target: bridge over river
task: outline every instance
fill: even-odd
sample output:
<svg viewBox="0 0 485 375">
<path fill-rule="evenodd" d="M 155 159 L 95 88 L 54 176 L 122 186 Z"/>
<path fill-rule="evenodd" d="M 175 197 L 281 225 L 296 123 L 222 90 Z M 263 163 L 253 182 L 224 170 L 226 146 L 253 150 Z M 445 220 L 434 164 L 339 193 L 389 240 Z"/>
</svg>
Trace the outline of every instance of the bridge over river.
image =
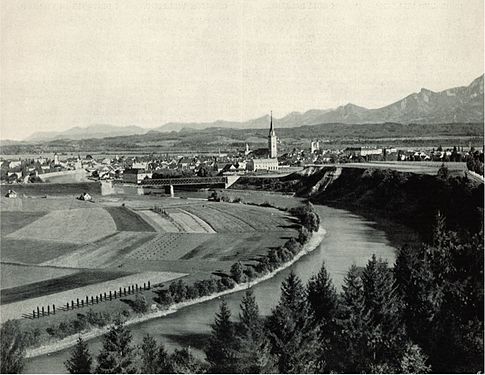
<svg viewBox="0 0 485 375">
<path fill-rule="evenodd" d="M 234 184 L 240 176 L 235 176 L 231 175 L 229 176 L 205 177 L 185 177 L 175 178 L 153 179 L 145 179 L 140 182 L 140 186 L 161 186 L 166 188 L 166 192 L 173 196 L 174 196 L 174 186 L 207 186 L 205 187 L 214 186 L 224 186 L 224 188 L 227 188 Z"/>
</svg>

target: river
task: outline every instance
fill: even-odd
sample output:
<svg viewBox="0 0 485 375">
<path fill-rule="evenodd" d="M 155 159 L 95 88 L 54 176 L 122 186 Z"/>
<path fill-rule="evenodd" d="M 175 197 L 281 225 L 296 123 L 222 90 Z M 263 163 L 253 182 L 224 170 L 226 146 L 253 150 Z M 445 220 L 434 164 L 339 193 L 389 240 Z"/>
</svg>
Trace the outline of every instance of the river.
<svg viewBox="0 0 485 375">
<path fill-rule="evenodd" d="M 337 288 L 341 286 L 348 268 L 353 264 L 364 266 L 372 254 L 387 260 L 391 266 L 394 262 L 396 250 L 390 243 L 383 231 L 376 229 L 375 223 L 348 211 L 324 206 L 315 206 L 321 218 L 322 225 L 326 230 L 327 234 L 317 249 L 302 258 L 289 268 L 279 273 L 274 277 L 258 284 L 253 289 L 262 314 L 269 314 L 279 299 L 281 283 L 289 273 L 291 268 L 305 282 L 314 274 L 318 272 L 323 260 Z M 220 300 L 217 299 L 187 307 L 171 315 L 130 326 L 135 343 L 140 342 L 143 336 L 148 333 L 156 337 L 170 351 L 181 346 L 191 346 L 194 354 L 203 356 L 199 348 L 201 339 L 210 332 L 210 325 L 213 321 L 215 313 L 218 309 Z M 63 363 L 69 356 L 71 348 L 59 352 L 28 359 L 24 371 L 30 373 L 66 373 Z M 238 316 L 239 305 L 243 292 L 237 292 L 224 297 L 231 309 L 234 317 Z M 97 354 L 101 346 L 101 338 L 94 338 L 88 342 L 92 354 Z"/>
</svg>

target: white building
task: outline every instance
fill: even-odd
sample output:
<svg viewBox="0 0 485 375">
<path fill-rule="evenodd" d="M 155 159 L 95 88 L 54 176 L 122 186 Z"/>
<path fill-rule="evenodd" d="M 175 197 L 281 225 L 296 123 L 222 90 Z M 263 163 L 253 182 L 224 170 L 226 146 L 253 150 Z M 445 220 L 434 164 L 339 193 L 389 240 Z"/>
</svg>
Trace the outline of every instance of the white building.
<svg viewBox="0 0 485 375">
<path fill-rule="evenodd" d="M 311 143 L 311 152 L 312 154 L 316 152 L 314 151 L 320 150 L 320 141 L 318 140 L 312 140 Z"/>
<path fill-rule="evenodd" d="M 270 158 L 266 159 L 252 159 L 247 162 L 246 167 L 248 171 L 255 171 L 262 170 L 273 171 L 277 171 L 278 169 L 278 160 L 274 158 Z"/>
</svg>

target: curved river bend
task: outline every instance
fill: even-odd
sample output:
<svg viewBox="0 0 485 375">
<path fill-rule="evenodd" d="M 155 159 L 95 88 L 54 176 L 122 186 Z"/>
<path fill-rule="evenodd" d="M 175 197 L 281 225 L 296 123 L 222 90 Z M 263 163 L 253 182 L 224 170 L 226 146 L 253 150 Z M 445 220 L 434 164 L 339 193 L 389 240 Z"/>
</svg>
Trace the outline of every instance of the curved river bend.
<svg viewBox="0 0 485 375">
<path fill-rule="evenodd" d="M 396 249 L 392 247 L 382 231 L 375 229 L 373 222 L 344 210 L 332 208 L 325 206 L 315 206 L 320 216 L 323 226 L 327 232 L 326 236 L 317 249 L 303 257 L 289 268 L 279 273 L 272 278 L 258 284 L 253 289 L 262 314 L 268 314 L 279 299 L 281 283 L 289 273 L 291 268 L 305 282 L 314 274 L 318 272 L 324 260 L 335 285 L 340 288 L 348 268 L 353 264 L 364 266 L 372 254 L 387 260 L 390 265 L 394 263 Z M 130 326 L 134 340 L 137 344 L 147 332 L 156 337 L 170 351 L 181 346 L 191 346 L 194 354 L 202 354 L 196 347 L 201 338 L 209 332 L 220 301 L 217 299 L 184 308 L 171 315 Z M 24 371 L 30 373 L 65 373 L 64 361 L 68 359 L 71 348 L 59 352 L 28 359 Z M 234 317 L 238 315 L 240 302 L 243 292 L 238 292 L 224 296 L 231 309 Z M 96 355 L 101 347 L 101 337 L 92 339 L 88 342 L 92 354 Z"/>
</svg>

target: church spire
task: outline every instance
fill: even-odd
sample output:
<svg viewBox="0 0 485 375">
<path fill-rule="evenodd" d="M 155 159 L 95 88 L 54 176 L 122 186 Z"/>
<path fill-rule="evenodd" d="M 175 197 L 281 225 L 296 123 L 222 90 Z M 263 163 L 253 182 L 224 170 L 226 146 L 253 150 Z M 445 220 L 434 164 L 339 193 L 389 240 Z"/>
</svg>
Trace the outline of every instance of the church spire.
<svg viewBox="0 0 485 375">
<path fill-rule="evenodd" d="M 273 127 L 272 116 L 272 112 L 271 110 L 270 117 L 270 129 L 268 137 L 268 145 L 269 157 L 272 158 L 277 158 L 277 139 L 276 134 Z"/>
<path fill-rule="evenodd" d="M 270 111 L 270 132 L 269 130 L 270 137 L 274 132 L 272 118 L 272 111 Z"/>
</svg>

